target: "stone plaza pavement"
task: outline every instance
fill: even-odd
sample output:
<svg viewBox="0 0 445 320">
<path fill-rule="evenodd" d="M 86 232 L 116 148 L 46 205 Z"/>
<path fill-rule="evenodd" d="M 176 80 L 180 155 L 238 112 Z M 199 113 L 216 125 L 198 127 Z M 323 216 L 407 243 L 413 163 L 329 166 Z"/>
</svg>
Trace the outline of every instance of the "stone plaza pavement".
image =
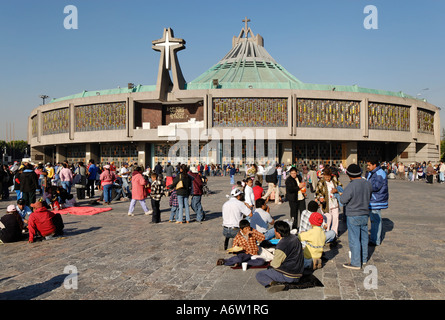
<svg viewBox="0 0 445 320">
<path fill-rule="evenodd" d="M 340 244 L 336 247 L 325 246 L 325 255 L 328 261 L 323 263 L 323 268 L 315 271 L 314 275 L 323 283 L 324 287 L 269 293 L 256 281 L 255 276 L 259 269 L 238 270 L 216 265 L 217 258 L 228 257 L 223 248 L 221 208 L 231 188 L 228 177 L 209 177 L 209 187 L 215 193 L 203 198 L 203 206 L 207 214 L 207 221 L 180 225 L 168 222 L 169 214 L 168 198 L 163 198 L 161 204 L 163 224 L 150 224 L 151 216 L 143 216 L 141 207 L 137 204 L 134 217 L 127 216 L 128 202 L 121 202 L 111 205 L 112 211 L 92 216 L 64 215 L 65 238 L 29 244 L 25 241 L 18 243 L 0 245 L 0 300 L 217 300 L 347 300 L 437 300 L 445 298 L 445 268 L 442 262 L 445 252 L 444 198 L 445 184 L 429 185 L 423 182 L 389 180 L 390 198 L 390 208 L 383 211 L 384 239 L 381 246 L 370 248 L 370 259 L 365 270 L 351 270 L 343 268 L 342 264 L 349 261 L 347 232 L 344 220 L 340 224 Z M 281 220 L 289 218 L 289 203 L 280 205 L 270 204 L 273 217 Z M 4 214 L 6 206 L 14 202 L 0 202 L 0 212 Z M 71 270 L 77 270 L 77 283 L 69 278 Z M 345 186 L 349 181 L 345 175 L 341 179 Z M 310 193 L 308 201 L 314 197 Z"/>
</svg>

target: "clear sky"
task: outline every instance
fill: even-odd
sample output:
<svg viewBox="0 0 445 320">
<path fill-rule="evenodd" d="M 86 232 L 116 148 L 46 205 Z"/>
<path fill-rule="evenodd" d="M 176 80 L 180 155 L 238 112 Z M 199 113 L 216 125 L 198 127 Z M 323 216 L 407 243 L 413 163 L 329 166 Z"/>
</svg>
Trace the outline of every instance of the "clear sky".
<svg viewBox="0 0 445 320">
<path fill-rule="evenodd" d="M 39 97 L 43 94 L 56 98 L 87 91 L 126 87 L 129 82 L 144 85 L 155 85 L 160 53 L 151 49 L 151 42 L 162 37 L 163 28 L 172 27 L 176 37 L 186 40 L 186 49 L 177 54 L 186 81 L 192 81 L 219 61 L 231 48 L 232 37 L 238 35 L 244 25 L 242 21 L 246 15 L 251 21 L 249 25 L 254 33 L 263 36 L 266 49 L 276 61 L 303 82 L 320 84 L 357 85 L 366 88 L 401 91 L 413 96 L 418 96 L 441 108 L 441 128 L 445 126 L 445 0 L 408 1 L 384 0 L 315 0 L 311 1 L 289 0 L 229 0 L 225 1 L 191 0 L 187 1 L 173 0 L 166 1 L 138 0 L 127 1 L 107 0 L 19 0 L 0 2 L 0 140 L 6 140 L 8 126 L 14 127 L 14 138 L 26 140 L 27 119 L 31 111 L 43 102 Z M 64 7 L 74 4 L 78 11 L 78 30 L 64 29 Z M 378 11 L 378 29 L 365 29 L 363 22 L 368 15 L 363 10 L 368 5 L 374 5 Z"/>
</svg>

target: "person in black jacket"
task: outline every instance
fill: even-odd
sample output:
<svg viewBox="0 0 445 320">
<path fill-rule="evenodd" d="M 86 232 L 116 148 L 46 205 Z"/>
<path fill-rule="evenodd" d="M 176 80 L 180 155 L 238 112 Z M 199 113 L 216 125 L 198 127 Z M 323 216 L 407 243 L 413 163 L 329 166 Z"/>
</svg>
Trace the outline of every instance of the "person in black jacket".
<svg viewBox="0 0 445 320">
<path fill-rule="evenodd" d="M 300 241 L 296 235 L 290 234 L 290 228 L 289 224 L 283 221 L 277 221 L 274 225 L 276 238 L 280 239 L 274 251 L 274 257 L 270 264 L 270 267 L 266 270 L 261 271 L 257 273 L 256 278 L 259 283 L 266 287 L 269 292 L 276 292 L 284 290 L 287 285 L 285 284 L 298 282 L 302 276 L 304 268 L 304 260 L 303 249 Z"/>
<path fill-rule="evenodd" d="M 34 165 L 28 164 L 23 170 L 19 178 L 20 184 L 20 190 L 22 193 L 22 198 L 24 199 L 27 206 L 30 206 L 31 204 L 36 202 L 36 190 L 39 189 L 38 175 L 34 171 Z"/>
<path fill-rule="evenodd" d="M 23 239 L 22 232 L 24 225 L 21 217 L 17 211 L 15 205 L 11 205 L 7 207 L 7 214 L 0 218 L 0 242 L 7 243 L 15 242 L 19 241 Z"/>
<path fill-rule="evenodd" d="M 294 221 L 291 229 L 299 229 L 300 218 L 299 214 L 305 210 L 305 203 L 304 199 L 302 200 L 298 200 L 298 193 L 301 188 L 305 187 L 305 183 L 298 183 L 297 179 L 297 169 L 293 166 L 289 171 L 289 176 L 285 179 L 286 193 L 286 199 L 288 200 L 290 208 L 290 216 Z"/>
<path fill-rule="evenodd" d="M 183 214 L 185 208 L 186 219 L 186 223 L 190 223 L 190 217 L 189 200 L 191 185 L 191 179 L 188 174 L 188 170 L 187 165 L 184 164 L 180 166 L 178 174 L 173 181 L 171 187 L 176 189 L 179 207 L 177 224 L 182 224 Z"/>
</svg>

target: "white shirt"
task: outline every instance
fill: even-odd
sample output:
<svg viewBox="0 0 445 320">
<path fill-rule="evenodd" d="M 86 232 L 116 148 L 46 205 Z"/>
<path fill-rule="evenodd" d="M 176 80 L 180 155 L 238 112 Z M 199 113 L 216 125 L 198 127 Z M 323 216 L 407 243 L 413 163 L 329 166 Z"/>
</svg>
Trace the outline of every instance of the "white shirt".
<svg viewBox="0 0 445 320">
<path fill-rule="evenodd" d="M 233 197 L 232 197 L 223 205 L 222 209 L 223 225 L 225 227 L 232 227 L 239 228 L 239 224 L 242 219 L 246 216 L 250 215 L 251 211 L 243 202 Z"/>
<path fill-rule="evenodd" d="M 274 220 L 273 219 L 269 213 L 261 208 L 257 208 L 254 212 L 250 223 L 251 227 L 264 234 L 268 229 L 268 224 L 272 222 Z"/>
<path fill-rule="evenodd" d="M 251 206 L 255 206 L 255 198 L 253 190 L 253 188 L 247 185 L 246 185 L 244 190 L 245 194 L 245 202 Z"/>
<path fill-rule="evenodd" d="M 125 178 L 128 177 L 129 170 L 127 168 L 123 167 L 120 170 L 119 174 L 120 176 Z"/>
</svg>

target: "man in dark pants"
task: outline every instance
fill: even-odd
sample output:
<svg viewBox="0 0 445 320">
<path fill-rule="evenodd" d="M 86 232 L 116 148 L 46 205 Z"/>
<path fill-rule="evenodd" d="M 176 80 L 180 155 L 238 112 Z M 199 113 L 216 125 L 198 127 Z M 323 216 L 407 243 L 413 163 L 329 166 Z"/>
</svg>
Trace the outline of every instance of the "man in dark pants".
<svg viewBox="0 0 445 320">
<path fill-rule="evenodd" d="M 286 190 L 286 199 L 288 200 L 290 208 L 290 215 L 294 220 L 292 228 L 297 230 L 299 227 L 300 218 L 297 212 L 301 212 L 305 209 L 302 210 L 301 205 L 304 205 L 304 201 L 298 200 L 298 193 L 301 188 L 305 187 L 305 183 L 298 183 L 297 179 L 297 169 L 293 166 L 289 171 L 289 177 L 287 177 L 285 182 Z"/>
<path fill-rule="evenodd" d="M 30 206 L 31 204 L 36 202 L 36 191 L 39 187 L 39 183 L 38 181 L 39 177 L 37 175 L 34 171 L 34 166 L 28 163 L 19 177 L 20 185 L 20 190 L 22 193 L 22 198 L 27 206 Z"/>
<path fill-rule="evenodd" d="M 87 189 L 86 187 L 87 192 L 87 196 L 88 198 L 92 198 L 94 197 L 94 193 L 95 183 L 97 175 L 98 170 L 95 164 L 93 159 L 92 159 L 90 160 L 89 161 L 88 171 L 87 174 L 88 178 L 87 183 Z"/>
</svg>

